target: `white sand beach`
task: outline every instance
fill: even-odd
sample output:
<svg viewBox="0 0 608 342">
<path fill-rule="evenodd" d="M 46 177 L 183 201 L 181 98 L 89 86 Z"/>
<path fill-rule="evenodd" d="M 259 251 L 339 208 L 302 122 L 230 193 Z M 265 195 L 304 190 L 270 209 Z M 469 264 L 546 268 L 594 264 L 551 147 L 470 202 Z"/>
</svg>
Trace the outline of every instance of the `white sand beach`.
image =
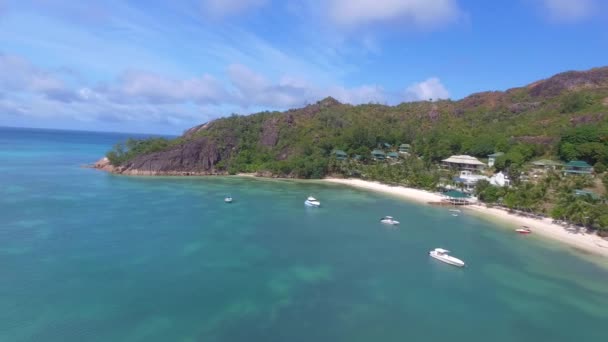
<svg viewBox="0 0 608 342">
<path fill-rule="evenodd" d="M 515 229 L 525 225 L 531 228 L 533 233 L 545 237 L 558 241 L 576 249 L 608 258 L 608 242 L 595 234 L 581 232 L 555 224 L 549 218 L 539 219 L 521 216 L 516 214 L 512 214 L 505 210 L 500 208 L 489 208 L 484 205 L 469 205 L 466 209 L 500 220 L 504 223 L 511 226 Z M 406 199 L 422 203 L 439 202 L 442 198 L 440 194 L 401 186 L 392 186 L 375 182 L 358 179 L 349 179 L 327 178 L 323 181 L 336 184 L 341 184 L 367 190 L 376 191 L 397 196 Z"/>
</svg>

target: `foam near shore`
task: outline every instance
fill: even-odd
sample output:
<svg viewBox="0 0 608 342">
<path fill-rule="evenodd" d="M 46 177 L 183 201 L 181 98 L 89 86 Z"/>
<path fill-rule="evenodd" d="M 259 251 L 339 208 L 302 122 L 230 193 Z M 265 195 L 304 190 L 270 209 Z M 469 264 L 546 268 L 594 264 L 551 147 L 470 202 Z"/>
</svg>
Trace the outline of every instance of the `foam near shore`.
<svg viewBox="0 0 608 342">
<path fill-rule="evenodd" d="M 531 228 L 533 233 L 558 241 L 574 248 L 608 258 L 608 242 L 595 234 L 582 232 L 570 227 L 564 227 L 554 223 L 548 218 L 538 219 L 517 215 L 500 208 L 491 208 L 481 205 L 469 205 L 465 208 L 499 220 L 511 226 L 515 229 L 522 226 L 527 226 Z M 393 186 L 375 182 L 358 179 L 349 179 L 327 178 L 324 181 L 329 183 L 340 184 L 368 190 L 380 192 L 393 195 L 421 203 L 440 202 L 442 198 L 441 194 L 400 186 Z"/>
</svg>

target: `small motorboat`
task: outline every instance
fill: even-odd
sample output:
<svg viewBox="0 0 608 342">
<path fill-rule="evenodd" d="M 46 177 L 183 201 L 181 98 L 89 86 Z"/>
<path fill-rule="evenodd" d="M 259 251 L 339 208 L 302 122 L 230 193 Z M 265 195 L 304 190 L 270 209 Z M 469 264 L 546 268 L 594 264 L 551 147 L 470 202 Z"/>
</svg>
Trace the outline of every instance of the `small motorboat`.
<svg viewBox="0 0 608 342">
<path fill-rule="evenodd" d="M 452 213 L 451 216 L 456 217 L 458 217 L 460 215 L 456 213 Z"/>
<path fill-rule="evenodd" d="M 522 226 L 522 228 L 515 229 L 516 232 L 520 234 L 530 234 L 532 232 L 530 228 L 526 226 Z"/>
<path fill-rule="evenodd" d="M 306 206 L 313 207 L 320 207 L 320 201 L 315 198 L 311 196 L 309 196 L 304 202 Z"/>
<path fill-rule="evenodd" d="M 226 198 L 225 196 L 224 202 L 227 203 L 231 203 L 233 202 L 233 198 L 231 196 L 227 196 Z"/>
<path fill-rule="evenodd" d="M 464 267 L 465 265 L 464 261 L 449 255 L 450 251 L 440 248 L 435 248 L 435 249 L 429 252 L 429 255 L 434 258 L 443 262 L 459 267 Z"/>
<path fill-rule="evenodd" d="M 382 218 L 381 218 L 380 222 L 384 224 L 393 225 L 399 225 L 400 223 L 400 222 L 396 220 L 391 216 L 386 216 Z"/>
<path fill-rule="evenodd" d="M 456 213 L 461 213 L 461 210 L 459 209 L 449 209 L 449 212 Z"/>
</svg>

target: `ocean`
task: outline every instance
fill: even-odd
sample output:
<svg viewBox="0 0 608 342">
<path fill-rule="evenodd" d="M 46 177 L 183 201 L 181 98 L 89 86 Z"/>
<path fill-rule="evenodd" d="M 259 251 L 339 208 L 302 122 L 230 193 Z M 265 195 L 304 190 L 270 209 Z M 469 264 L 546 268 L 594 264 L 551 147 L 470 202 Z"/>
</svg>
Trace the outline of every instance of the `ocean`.
<svg viewBox="0 0 608 342">
<path fill-rule="evenodd" d="M 106 133 L 0 128 L 0 341 L 79 341 L 248 341 L 323 341 L 374 342 L 439 340 L 460 341 L 605 341 L 608 318 L 608 268 L 589 260 L 595 258 L 535 236 L 521 236 L 497 224 L 465 213 L 455 218 L 445 209 L 411 203 L 385 195 L 317 182 L 270 180 L 235 177 L 120 177 L 80 166 L 97 161 L 112 145 L 133 135 Z M 444 247 L 468 263 L 462 270 L 429 258 L 428 250 Z M 402 224 L 396 229 L 378 223 L 383 215 L 394 215 Z M 302 203 L 310 193 L 322 201 L 321 209 L 306 208 Z M 230 205 L 222 201 L 228 193 L 236 200 Z"/>
</svg>

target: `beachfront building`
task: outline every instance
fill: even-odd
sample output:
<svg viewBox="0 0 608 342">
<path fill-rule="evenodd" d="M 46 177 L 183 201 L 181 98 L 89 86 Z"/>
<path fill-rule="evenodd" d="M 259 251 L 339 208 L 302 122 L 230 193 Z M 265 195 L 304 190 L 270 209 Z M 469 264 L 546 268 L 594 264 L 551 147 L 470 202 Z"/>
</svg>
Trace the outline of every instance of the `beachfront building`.
<svg viewBox="0 0 608 342">
<path fill-rule="evenodd" d="M 586 162 L 584 161 L 571 161 L 565 165 L 564 170 L 564 174 L 577 175 L 591 175 L 593 171 L 593 167 Z"/>
<path fill-rule="evenodd" d="M 564 164 L 560 162 L 551 160 L 543 159 L 542 160 L 538 160 L 531 163 L 532 167 L 533 167 L 534 171 L 541 172 L 545 172 L 551 170 L 558 170 L 563 168 Z"/>
<path fill-rule="evenodd" d="M 496 152 L 496 153 L 488 155 L 488 165 L 489 167 L 493 167 L 495 163 L 496 159 L 504 155 L 504 153 L 502 152 Z"/>
<path fill-rule="evenodd" d="M 343 161 L 347 159 L 348 157 L 347 153 L 342 150 L 333 150 L 332 153 L 338 161 Z"/>
<path fill-rule="evenodd" d="M 481 175 L 473 174 L 473 172 L 466 170 L 460 172 L 459 176 L 453 178 L 453 181 L 462 188 L 463 191 L 468 192 L 473 192 L 477 184 L 481 180 L 485 180 L 489 181 L 488 177 Z"/>
<path fill-rule="evenodd" d="M 471 196 L 463 192 L 455 190 L 450 190 L 448 191 L 443 193 L 442 196 L 442 201 L 445 202 L 455 205 L 463 205 L 474 204 L 475 202 L 475 198 L 471 197 Z"/>
<path fill-rule="evenodd" d="M 376 149 L 371 152 L 371 154 L 373 159 L 376 160 L 385 160 L 386 158 L 386 154 L 382 150 Z"/>
<path fill-rule="evenodd" d="M 446 159 L 442 160 L 442 165 L 446 168 L 458 170 L 462 171 L 464 170 L 476 172 L 482 171 L 485 168 L 486 164 L 485 164 L 474 157 L 466 155 L 454 155 Z"/>
<path fill-rule="evenodd" d="M 411 150 L 411 145 L 409 144 L 401 144 L 399 147 L 399 153 L 402 154 L 409 154 Z"/>
</svg>

